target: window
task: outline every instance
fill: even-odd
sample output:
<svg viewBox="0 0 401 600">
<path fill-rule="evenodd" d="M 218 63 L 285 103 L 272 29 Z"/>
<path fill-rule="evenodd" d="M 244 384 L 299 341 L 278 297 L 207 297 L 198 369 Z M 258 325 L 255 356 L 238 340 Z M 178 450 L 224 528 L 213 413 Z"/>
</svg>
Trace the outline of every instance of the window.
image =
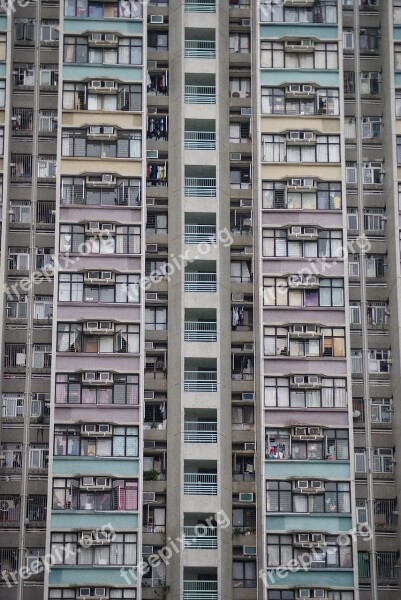
<svg viewBox="0 0 401 600">
<path fill-rule="evenodd" d="M 138 65 L 142 64 L 142 38 L 118 38 L 118 47 L 114 48 L 104 47 L 88 47 L 88 37 L 72 36 L 65 36 L 64 41 L 64 63 L 71 63 L 108 64 L 115 64 Z"/>
<path fill-rule="evenodd" d="M 164 32 L 148 30 L 147 46 L 149 51 L 168 51 L 168 33 Z"/>
<path fill-rule="evenodd" d="M 373 463 L 373 473 L 393 473 L 394 468 L 393 453 L 393 448 L 374 448 Z"/>
<path fill-rule="evenodd" d="M 233 587 L 256 588 L 257 581 L 257 577 L 256 562 L 250 561 L 237 561 L 233 560 Z"/>
<path fill-rule="evenodd" d="M 363 361 L 362 350 L 356 349 L 352 350 L 351 348 L 351 370 L 352 374 L 356 374 L 364 372 L 363 371 Z"/>
<path fill-rule="evenodd" d="M 103 18 L 140 18 L 142 14 L 142 2 L 139 0 L 121 0 L 103 3 L 96 0 L 66 0 L 64 13 L 66 17 L 82 17 Z"/>
<path fill-rule="evenodd" d="M 311 436 L 311 439 L 304 440 L 298 436 L 291 435 L 291 430 L 287 429 L 280 430 L 266 429 L 266 438 L 265 443 L 266 459 L 272 460 L 349 460 L 348 430 L 341 429 L 333 430 L 325 429 L 322 436 Z"/>
<path fill-rule="evenodd" d="M 337 43 L 321 43 L 315 42 L 311 52 L 286 52 L 286 43 L 280 42 L 262 41 L 261 42 L 261 52 L 260 56 L 261 68 L 277 68 L 298 69 L 302 68 L 317 69 L 338 69 L 338 47 Z"/>
<path fill-rule="evenodd" d="M 302 356 L 309 357 L 311 356 L 316 357 L 322 356 L 329 357 L 341 357 L 345 356 L 345 330 L 342 328 L 320 328 L 321 338 L 314 339 L 300 338 L 291 338 L 289 328 L 287 327 L 264 327 L 264 351 L 266 356 L 291 356 L 298 357 Z"/>
<path fill-rule="evenodd" d="M 242 529 L 254 531 L 256 527 L 256 514 L 255 509 L 251 508 L 233 508 L 232 515 L 232 524 L 233 528 L 237 528 Z"/>
<path fill-rule="evenodd" d="M 364 226 L 365 230 L 370 231 L 380 231 L 384 230 L 384 209 L 380 208 L 370 208 L 368 209 L 364 209 Z"/>
<path fill-rule="evenodd" d="M 85 179 L 82 177 L 61 177 L 61 202 L 63 205 L 76 204 L 80 204 L 110 206 L 136 206 L 141 204 L 141 180 L 132 178 L 127 179 L 117 178 L 114 186 L 109 188 L 95 187 L 91 187 L 90 184 L 85 185 Z M 102 181 L 101 175 L 97 180 L 94 175 L 90 182 L 98 183 Z"/>
<path fill-rule="evenodd" d="M 278 209 L 283 208 L 303 210 L 328 210 L 341 209 L 342 201 L 341 202 L 342 191 L 340 182 L 327 182 L 317 183 L 316 189 L 312 189 L 303 191 L 297 191 L 292 189 L 288 189 L 284 183 L 276 181 L 264 181 L 262 184 L 263 204 L 263 208 L 268 209 Z"/>
<path fill-rule="evenodd" d="M 355 93 L 355 72 L 353 71 L 344 71 L 344 93 L 353 94 Z"/>
<path fill-rule="evenodd" d="M 350 483 L 340 482 L 322 482 L 322 490 L 309 495 L 293 489 L 295 482 L 277 481 L 266 481 L 266 512 L 273 512 L 298 513 L 351 513 Z"/>
<path fill-rule="evenodd" d="M 275 277 L 264 277 L 264 306 L 302 306 L 306 307 L 329 306 L 344 306 L 344 283 L 342 279 L 320 279 L 319 285 L 319 289 L 295 289 L 289 286 L 288 279 Z"/>
<path fill-rule="evenodd" d="M 142 153 L 142 133 L 139 131 L 132 131 L 118 132 L 116 140 L 99 140 L 87 139 L 85 130 L 73 130 L 71 131 L 65 131 L 62 135 L 62 156 L 106 158 L 140 158 Z"/>
<path fill-rule="evenodd" d="M 254 420 L 254 406 L 232 406 L 232 430 L 253 430 Z"/>
<path fill-rule="evenodd" d="M 97 254 L 140 254 L 141 236 L 140 226 L 117 226 L 115 229 L 115 234 L 109 232 L 109 230 L 100 231 L 98 235 L 94 234 L 90 237 L 85 238 L 85 228 L 81 225 L 60 225 L 60 252 L 68 253 Z"/>
<path fill-rule="evenodd" d="M 49 593 L 48 600 L 76 600 L 76 592 L 74 589 L 62 588 L 49 588 Z M 136 589 L 113 588 L 108 590 L 110 600 L 135 600 L 137 597 L 136 593 Z M 95 588 L 89 588 L 91 597 L 95 595 Z"/>
<path fill-rule="evenodd" d="M 250 97 L 251 91 L 251 79 L 249 78 L 234 77 L 230 77 L 229 83 L 229 87 L 230 95 L 237 94 L 241 97 Z"/>
<path fill-rule="evenodd" d="M 110 544 L 98 546 L 94 545 L 86 547 L 80 547 L 78 543 L 79 534 L 75 533 L 52 533 L 51 540 L 51 552 L 54 559 L 54 564 L 104 565 L 132 565 L 136 564 L 137 556 L 137 537 L 135 533 L 117 533 L 113 535 L 113 540 Z"/>
<path fill-rule="evenodd" d="M 337 4 L 334 0 L 330 0 L 318 3 L 311 7 L 284 6 L 283 2 L 279 2 L 276 0 L 262 0 L 260 10 L 260 16 L 261 22 L 277 22 L 300 23 L 337 23 Z M 239 2 L 233 2 L 234 6 Z"/>
<path fill-rule="evenodd" d="M 340 545 L 337 536 L 331 536 L 327 535 L 324 546 L 319 546 L 310 550 L 309 558 L 312 569 L 321 568 L 352 568 L 352 547 L 350 543 L 347 545 Z M 293 546 L 293 535 L 279 535 L 267 534 L 267 566 L 273 568 L 288 565 L 290 561 L 302 558 L 304 561 L 307 555 L 302 547 Z"/>
<path fill-rule="evenodd" d="M 347 211 L 347 228 L 350 230 L 358 230 L 358 209 L 356 208 L 348 208 Z"/>
<path fill-rule="evenodd" d="M 362 138 L 367 139 L 382 138 L 382 117 L 362 117 Z"/>
<path fill-rule="evenodd" d="M 353 50 L 354 48 L 354 34 L 353 29 L 343 29 L 343 46 L 344 50 Z"/>
<path fill-rule="evenodd" d="M 386 264 L 385 259 L 385 255 L 375 255 L 377 256 L 368 255 L 365 262 L 366 268 L 366 275 L 367 277 L 384 279 L 385 275 L 385 270 Z"/>
<path fill-rule="evenodd" d="M 369 373 L 374 373 L 383 374 L 390 373 L 390 350 L 369 350 L 369 361 L 368 363 Z"/>
<path fill-rule="evenodd" d="M 112 323 L 113 334 L 99 335 L 89 333 L 83 336 L 82 328 L 82 324 L 78 323 L 58 323 L 57 348 L 57 352 L 64 352 L 105 353 L 139 353 L 139 325 L 133 324 L 128 324 Z"/>
<path fill-rule="evenodd" d="M 53 266 L 54 260 L 54 248 L 37 248 L 36 263 L 36 269 L 45 269 Z"/>
<path fill-rule="evenodd" d="M 231 261 L 231 281 L 233 282 L 248 283 L 252 282 L 252 261 Z"/>
<path fill-rule="evenodd" d="M 391 423 L 392 419 L 392 398 L 384 398 L 382 399 L 372 399 L 371 412 L 371 423 Z"/>
<path fill-rule="evenodd" d="M 85 302 L 108 303 L 138 303 L 140 290 L 139 285 L 140 275 L 115 275 L 115 285 L 103 285 L 91 283 L 84 284 L 84 275 L 76 273 L 60 273 L 58 293 L 59 301 L 64 302 Z M 101 274 L 99 271 L 99 278 Z"/>
<path fill-rule="evenodd" d="M 320 380 L 316 378 L 319 383 L 315 388 L 312 384 L 309 389 L 298 388 L 290 384 L 290 379 L 286 377 L 265 377 L 264 382 L 264 402 L 265 406 L 285 408 L 289 407 L 294 408 L 345 408 L 347 405 L 347 395 L 346 380 L 343 378 L 332 378 L 322 377 Z"/>
<path fill-rule="evenodd" d="M 388 306 L 388 302 L 379 301 L 375 302 L 368 302 L 367 313 L 367 318 L 368 324 L 381 324 L 379 325 L 386 324 L 388 321 L 389 311 Z"/>
<path fill-rule="evenodd" d="M 288 239 L 289 231 L 286 229 L 263 229 L 263 256 L 280 257 L 333 257 L 337 258 L 342 256 L 342 230 L 337 230 L 319 231 L 316 240 L 312 241 L 303 240 L 299 241 Z"/>
<path fill-rule="evenodd" d="M 371 162 L 369 163 L 363 163 L 363 171 L 362 173 L 363 177 L 363 183 L 371 185 L 381 185 L 383 182 L 383 162 Z M 398 156 L 398 146 L 397 148 L 397 158 Z"/>
<path fill-rule="evenodd" d="M 356 162 L 352 162 L 346 161 L 345 168 L 345 175 L 346 183 L 349 184 L 356 184 L 357 182 L 357 169 Z"/>
<path fill-rule="evenodd" d="M 313 115 L 318 114 L 335 115 L 339 115 L 339 91 L 336 89 L 318 89 L 315 94 L 299 98 L 286 96 L 283 88 L 268 88 L 264 87 L 262 90 L 261 109 L 263 114 Z"/>
<path fill-rule="evenodd" d="M 268 162 L 286 162 L 297 163 L 301 162 L 320 163 L 327 163 L 340 162 L 340 140 L 339 136 L 332 136 L 316 135 L 316 143 L 312 143 L 306 140 L 305 132 L 296 132 L 300 135 L 298 144 L 289 144 L 288 137 L 281 135 L 276 135 L 262 134 L 262 160 Z"/>
<path fill-rule="evenodd" d="M 58 21 L 48 20 L 43 20 L 41 23 L 41 30 L 40 37 L 41 41 L 48 42 L 55 42 L 59 40 Z"/>
<path fill-rule="evenodd" d="M 92 456 L 105 457 L 110 456 L 129 457 L 134 457 L 138 456 L 138 427 L 128 427 L 108 426 L 113 435 L 102 437 L 92 437 L 81 434 L 81 426 L 61 425 L 56 424 L 54 438 L 54 456 Z"/>
<path fill-rule="evenodd" d="M 361 310 L 360 303 L 358 302 L 350 302 L 350 307 L 349 305 L 350 311 L 350 323 L 353 324 L 361 324 Z"/>
<path fill-rule="evenodd" d="M 145 310 L 145 330 L 167 330 L 167 307 L 147 307 Z"/>
<path fill-rule="evenodd" d="M 85 379 L 85 375 L 78 373 L 62 374 L 56 373 L 56 395 L 55 402 L 58 404 L 87 404 L 108 405 L 112 404 L 121 405 L 138 405 L 139 399 L 139 376 L 113 373 L 112 377 L 113 385 L 91 384 L 91 379 Z"/>
<path fill-rule="evenodd" d="M 359 277 L 360 273 L 360 259 L 359 255 L 349 255 L 348 258 L 348 271 L 349 277 Z"/>
<path fill-rule="evenodd" d="M 361 72 L 361 87 L 360 91 L 362 95 L 376 95 L 380 93 L 381 76 L 379 72 Z"/>
<path fill-rule="evenodd" d="M 359 39 L 360 49 L 365 50 L 377 50 L 379 46 L 379 30 L 376 28 L 369 28 L 365 29 L 361 29 L 360 32 Z"/>
<path fill-rule="evenodd" d="M 244 33 L 234 32 L 236 33 L 230 33 L 229 42 L 229 49 L 230 53 L 250 53 L 250 44 L 251 46 L 250 34 Z"/>
</svg>

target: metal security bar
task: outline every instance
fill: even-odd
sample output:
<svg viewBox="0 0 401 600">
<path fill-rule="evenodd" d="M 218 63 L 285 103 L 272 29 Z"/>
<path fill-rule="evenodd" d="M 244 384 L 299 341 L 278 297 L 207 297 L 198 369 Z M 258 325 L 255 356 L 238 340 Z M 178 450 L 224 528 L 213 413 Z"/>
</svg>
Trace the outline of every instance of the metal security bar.
<svg viewBox="0 0 401 600">
<path fill-rule="evenodd" d="M 196 341 L 215 342 L 217 339 L 217 323 L 213 322 L 205 321 L 206 322 L 198 321 L 185 321 L 184 332 L 184 341 Z"/>
<path fill-rule="evenodd" d="M 210 473 L 184 473 L 184 495 L 217 495 L 217 474 Z"/>
<path fill-rule="evenodd" d="M 184 391 L 217 391 L 217 371 L 184 371 Z"/>
<path fill-rule="evenodd" d="M 185 85 L 185 103 L 190 104 L 216 104 L 216 86 L 205 86 L 189 85 Z"/>
<path fill-rule="evenodd" d="M 199 273 L 185 273 L 185 292 L 216 292 L 217 287 L 216 278 L 216 273 Z"/>
</svg>

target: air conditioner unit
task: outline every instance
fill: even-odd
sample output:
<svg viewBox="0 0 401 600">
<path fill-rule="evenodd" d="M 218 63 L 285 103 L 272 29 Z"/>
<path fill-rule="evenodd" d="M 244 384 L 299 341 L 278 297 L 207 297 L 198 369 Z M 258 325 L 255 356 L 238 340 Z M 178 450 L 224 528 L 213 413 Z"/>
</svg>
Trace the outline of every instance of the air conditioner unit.
<svg viewBox="0 0 401 600">
<path fill-rule="evenodd" d="M 299 589 L 296 597 L 297 599 L 298 600 L 308 599 L 312 598 L 310 589 Z"/>
<path fill-rule="evenodd" d="M 303 178 L 303 187 L 307 188 L 311 188 L 315 187 L 315 182 L 313 179 L 309 178 L 305 178 L 304 180 Z"/>
<path fill-rule="evenodd" d="M 291 179 L 289 185 L 292 187 L 299 187 L 303 186 L 303 181 L 304 180 L 296 178 L 298 179 Z"/>
<path fill-rule="evenodd" d="M 312 533 L 311 536 L 311 542 L 318 544 L 324 543 L 325 539 L 325 537 L 323 534 L 317 533 Z"/>
<path fill-rule="evenodd" d="M 150 69 L 156 69 L 158 68 L 158 64 L 157 61 L 151 60 L 149 61 L 147 61 L 147 68 Z"/>
<path fill-rule="evenodd" d="M 146 153 L 146 158 L 151 159 L 157 159 L 158 157 L 158 150 L 147 150 Z"/>
<path fill-rule="evenodd" d="M 153 545 L 143 545 L 142 548 L 142 555 L 148 555 L 153 554 Z"/>
<path fill-rule="evenodd" d="M 157 301 L 158 299 L 158 293 L 154 292 L 146 292 L 145 295 L 145 301 Z"/>
<path fill-rule="evenodd" d="M 232 98 L 239 98 L 240 96 L 240 92 L 238 91 L 231 91 L 231 94 L 230 94 Z"/>
<path fill-rule="evenodd" d="M 99 381 L 103 383 L 108 383 L 113 381 L 113 377 L 111 373 L 109 372 L 100 372 L 99 375 Z"/>
<path fill-rule="evenodd" d="M 241 116 L 251 116 L 252 114 L 252 108 L 250 107 L 244 107 L 242 108 L 241 109 Z"/>
<path fill-rule="evenodd" d="M 244 446 L 244 450 L 254 451 L 255 449 L 255 443 L 245 443 Z"/>
<path fill-rule="evenodd" d="M 252 392 L 244 392 L 241 397 L 243 401 L 254 401 L 254 393 Z"/>
<path fill-rule="evenodd" d="M 294 429 L 294 433 L 293 435 L 298 437 L 303 436 L 307 436 L 308 432 L 306 427 L 295 427 Z"/>
<path fill-rule="evenodd" d="M 308 430 L 308 435 L 313 436 L 322 436 L 322 429 L 319 427 L 309 427 Z"/>
<path fill-rule="evenodd" d="M 99 222 L 88 222 L 90 223 L 86 223 L 85 227 L 86 231 L 88 231 L 92 233 L 96 232 L 100 232 L 100 226 Z"/>
<path fill-rule="evenodd" d="M 304 131 L 303 138 L 304 140 L 310 142 L 315 141 L 315 134 L 314 132 L 306 131 L 305 133 Z"/>
<path fill-rule="evenodd" d="M 158 251 L 158 245 L 156 244 L 146 244 L 146 252 L 151 253 L 157 253 Z"/>
<path fill-rule="evenodd" d="M 150 350 L 154 349 L 154 342 L 145 341 L 145 350 Z"/>
<path fill-rule="evenodd" d="M 81 432 L 84 433 L 92 433 L 96 432 L 96 424 L 85 424 L 81 426 Z"/>
<path fill-rule="evenodd" d="M 155 392 L 153 391 L 145 390 L 144 393 L 144 400 L 154 400 L 155 396 Z"/>
<path fill-rule="evenodd" d="M 117 35 L 108 33 L 105 33 L 104 36 L 104 41 L 108 43 L 116 43 L 118 42 L 118 38 Z"/>
<path fill-rule="evenodd" d="M 240 199 L 240 207 L 252 207 L 253 205 L 253 201 L 250 197 L 249 199 Z"/>
<path fill-rule="evenodd" d="M 96 477 L 95 482 L 95 487 L 102 488 L 110 488 L 111 486 L 111 481 L 109 477 Z"/>
<path fill-rule="evenodd" d="M 102 223 L 101 226 L 101 231 L 104 232 L 110 232 L 110 233 L 115 231 L 115 225 L 110 223 Z"/>
<path fill-rule="evenodd" d="M 90 382 L 96 380 L 96 373 L 94 372 L 85 372 L 83 377 L 84 381 Z"/>
<path fill-rule="evenodd" d="M 302 233 L 302 227 L 300 226 L 292 226 L 290 229 L 290 234 L 293 235 L 298 235 Z"/>
<path fill-rule="evenodd" d="M 241 153 L 237 152 L 231 152 L 230 155 L 230 160 L 233 161 L 241 161 Z"/>
<path fill-rule="evenodd" d="M 92 33 L 90 36 L 89 41 L 96 42 L 98 42 L 102 40 L 102 33 Z"/>
<path fill-rule="evenodd" d="M 84 487 L 93 487 L 95 484 L 95 478 L 93 477 L 82 477 L 81 482 L 81 486 Z"/>
<path fill-rule="evenodd" d="M 242 293 L 232 293 L 231 298 L 233 303 L 234 302 L 243 302 L 244 300 L 244 294 Z"/>
<path fill-rule="evenodd" d="M 313 375 L 309 375 L 307 379 L 308 379 L 308 383 L 311 385 L 316 385 L 320 384 L 320 377 L 318 376 Z"/>
<path fill-rule="evenodd" d="M 310 48 L 314 46 L 314 42 L 310 39 L 302 39 L 301 42 L 301 47 L 306 48 Z"/>
<path fill-rule="evenodd" d="M 309 482 L 306 480 L 300 480 L 296 481 L 296 489 L 301 490 L 310 488 L 309 487 Z"/>
<path fill-rule="evenodd" d="M 94 588 L 94 597 L 96 600 L 98 599 L 107 600 L 108 598 L 108 594 L 106 588 Z"/>
<path fill-rule="evenodd" d="M 313 598 L 323 598 L 323 599 L 327 598 L 326 591 L 326 590 L 319 588 L 321 589 L 314 589 L 313 592 Z"/>
<path fill-rule="evenodd" d="M 91 596 L 91 589 L 86 587 L 84 588 L 79 588 L 79 592 L 78 597 L 80 599 L 86 598 L 90 598 Z"/>
<path fill-rule="evenodd" d="M 251 25 L 251 19 L 242 19 L 241 21 L 241 25 L 244 27 L 250 27 Z"/>
<path fill-rule="evenodd" d="M 252 351 L 254 351 L 254 344 L 252 343 L 244 343 L 243 346 L 243 350 Z"/>
<path fill-rule="evenodd" d="M 149 206 L 154 206 L 156 203 L 156 199 L 154 198 L 146 198 L 146 205 Z"/>
<path fill-rule="evenodd" d="M 143 503 L 154 502 L 155 502 L 155 492 L 143 492 L 142 499 L 143 499 Z"/>
<path fill-rule="evenodd" d="M 114 279 L 114 274 L 110 271 L 101 271 L 100 274 L 100 279 L 110 281 L 113 279 Z"/>
<path fill-rule="evenodd" d="M 313 85 L 305 84 L 303 85 L 302 86 L 302 92 L 307 93 L 312 93 L 314 92 L 314 88 Z"/>
<path fill-rule="evenodd" d="M 88 86 L 90 90 L 91 89 L 98 89 L 102 87 L 102 81 L 100 80 L 93 80 L 91 81 L 90 81 Z"/>
<path fill-rule="evenodd" d="M 153 24 L 163 24 L 164 22 L 164 16 L 162 15 L 150 15 L 150 23 Z"/>
<path fill-rule="evenodd" d="M 288 138 L 291 140 L 297 140 L 301 139 L 301 132 L 299 131 L 290 131 L 288 134 Z"/>
<path fill-rule="evenodd" d="M 252 556 L 256 556 L 257 551 L 256 546 L 243 546 L 243 555 Z"/>
<path fill-rule="evenodd" d="M 310 535 L 305 533 L 299 533 L 295 535 L 294 543 L 299 544 L 308 543 L 310 540 Z"/>
<path fill-rule="evenodd" d="M 243 492 L 244 493 L 239 493 L 239 502 L 250 503 L 252 503 L 254 500 L 254 495 L 253 493 Z"/>
</svg>

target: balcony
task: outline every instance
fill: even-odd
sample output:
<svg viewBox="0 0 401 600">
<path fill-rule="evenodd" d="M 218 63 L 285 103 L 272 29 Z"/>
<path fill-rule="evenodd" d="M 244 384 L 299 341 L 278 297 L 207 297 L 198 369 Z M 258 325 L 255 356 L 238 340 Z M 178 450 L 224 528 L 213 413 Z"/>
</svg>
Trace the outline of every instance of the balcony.
<svg viewBox="0 0 401 600">
<path fill-rule="evenodd" d="M 216 244 L 216 225 L 185 224 L 185 238 L 184 240 L 185 244 L 199 244 L 203 243 Z"/>
<path fill-rule="evenodd" d="M 184 427 L 184 439 L 185 443 L 217 443 L 217 422 L 196 420 L 185 420 Z"/>
<path fill-rule="evenodd" d="M 216 104 L 216 86 L 187 85 L 185 86 L 185 104 Z"/>
<path fill-rule="evenodd" d="M 22 466 L 22 451 L 19 444 L 12 444 L 13 448 L 8 448 L 9 444 L 4 444 L 0 449 L 0 460 L 1 458 L 0 467 L 3 469 L 20 469 Z"/>
<path fill-rule="evenodd" d="M 217 325 L 216 321 L 185 321 L 184 328 L 184 341 L 201 342 L 213 342 L 217 341 Z"/>
<path fill-rule="evenodd" d="M 216 178 L 185 177 L 185 197 L 216 197 Z"/>
<path fill-rule="evenodd" d="M 184 391 L 188 391 L 217 392 L 217 371 L 208 371 L 184 371 Z"/>
<path fill-rule="evenodd" d="M 184 473 L 184 495 L 217 495 L 217 473 Z"/>
<path fill-rule="evenodd" d="M 211 292 L 216 292 L 217 286 L 216 273 L 200 272 L 185 272 L 185 292 L 200 292 L 204 293 Z"/>
<path fill-rule="evenodd" d="M 194 150 L 216 150 L 216 136 L 215 132 L 207 131 L 185 131 L 184 143 L 185 149 Z"/>
<path fill-rule="evenodd" d="M 197 525 L 195 526 L 184 526 L 184 548 L 191 549 L 217 549 L 217 531 L 216 527 L 208 527 L 204 525 Z"/>
<path fill-rule="evenodd" d="M 210 58 L 214 59 L 216 56 L 216 42 L 213 40 L 185 40 L 185 47 L 184 54 L 185 58 Z"/>
<path fill-rule="evenodd" d="M 218 600 L 218 585 L 216 580 L 184 580 L 183 596 L 183 600 Z"/>
<path fill-rule="evenodd" d="M 19 525 L 20 515 L 20 496 L 12 495 L 0 495 L 0 525 L 5 528 L 11 526 L 17 527 Z"/>
<path fill-rule="evenodd" d="M 203 12 L 216 13 L 216 4 L 214 0 L 185 0 L 185 12 Z"/>
</svg>

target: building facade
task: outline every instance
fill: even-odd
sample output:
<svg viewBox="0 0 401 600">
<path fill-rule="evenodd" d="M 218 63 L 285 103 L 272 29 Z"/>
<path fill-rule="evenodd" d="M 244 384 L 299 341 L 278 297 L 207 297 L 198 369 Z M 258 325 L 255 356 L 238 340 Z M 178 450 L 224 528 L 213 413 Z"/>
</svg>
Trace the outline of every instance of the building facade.
<svg viewBox="0 0 401 600">
<path fill-rule="evenodd" d="M 333 600 L 398 600 L 399 594 L 400 541 L 398 524 L 399 456 L 400 307 L 401 63 L 401 3 L 397 0 L 148 0 L 35 0 L 1 6 L 0 18 L 1 284 L 2 404 L 0 438 L 0 596 L 6 600 L 160 599 L 167 600 L 297 600 L 305 597 Z"/>
</svg>

